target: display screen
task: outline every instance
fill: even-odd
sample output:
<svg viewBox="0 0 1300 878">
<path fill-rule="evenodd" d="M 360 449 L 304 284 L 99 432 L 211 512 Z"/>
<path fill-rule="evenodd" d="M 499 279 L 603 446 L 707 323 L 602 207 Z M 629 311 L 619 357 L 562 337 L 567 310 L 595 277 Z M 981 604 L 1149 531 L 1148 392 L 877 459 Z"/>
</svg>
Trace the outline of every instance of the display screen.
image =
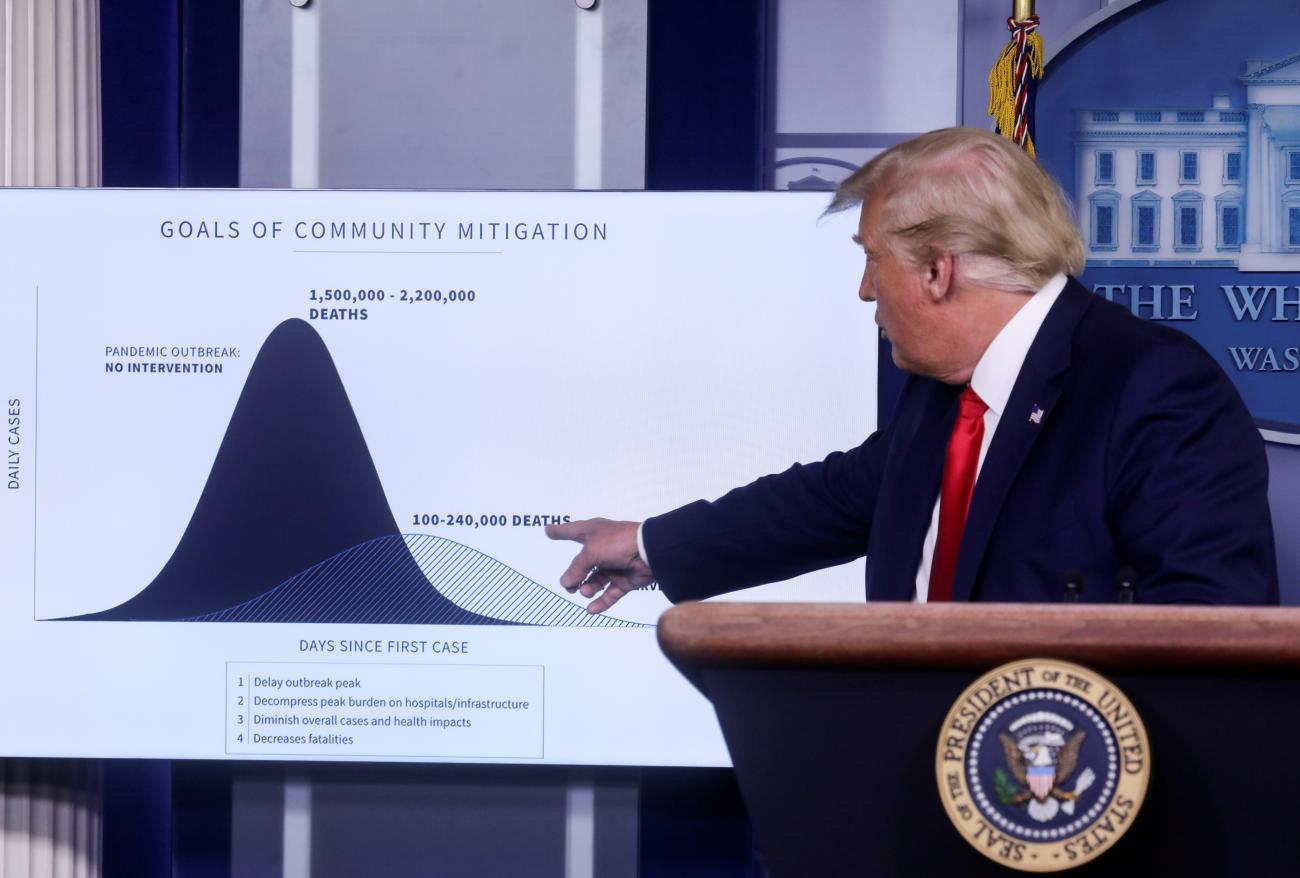
<svg viewBox="0 0 1300 878">
<path fill-rule="evenodd" d="M 823 218 L 824 193 L 463 193 L 274 191 L 13 190 L 0 192 L 3 259 L 0 390 L 6 410 L 0 653 L 0 755 L 29 756 L 445 761 L 725 766 L 728 757 L 710 705 L 660 654 L 653 625 L 670 603 L 655 589 L 632 593 L 601 616 L 557 584 L 577 546 L 546 539 L 545 524 L 596 516 L 636 520 L 859 443 L 875 428 L 876 350 L 872 308 L 855 297 L 862 261 L 852 213 Z M 727 596 L 749 600 L 862 600 L 861 562 Z"/>
</svg>

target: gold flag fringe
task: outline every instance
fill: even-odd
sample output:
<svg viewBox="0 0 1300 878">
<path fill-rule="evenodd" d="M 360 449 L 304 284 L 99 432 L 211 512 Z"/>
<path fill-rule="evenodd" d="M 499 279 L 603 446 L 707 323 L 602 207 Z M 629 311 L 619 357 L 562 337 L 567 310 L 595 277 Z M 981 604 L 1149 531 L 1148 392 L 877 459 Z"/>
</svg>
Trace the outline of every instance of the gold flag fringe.
<svg viewBox="0 0 1300 878">
<path fill-rule="evenodd" d="M 1003 49 L 989 74 L 990 97 L 987 114 L 994 118 L 998 131 L 1005 137 L 1014 142 L 1016 126 L 1016 78 L 1015 71 L 1017 51 L 1017 41 L 1014 36 Z M 1042 79 L 1044 66 L 1043 43 L 1041 35 L 1036 32 L 1027 36 L 1026 43 L 1031 76 L 1035 79 Z M 1025 147 L 1030 156 L 1036 156 L 1033 141 L 1027 137 Z"/>
</svg>

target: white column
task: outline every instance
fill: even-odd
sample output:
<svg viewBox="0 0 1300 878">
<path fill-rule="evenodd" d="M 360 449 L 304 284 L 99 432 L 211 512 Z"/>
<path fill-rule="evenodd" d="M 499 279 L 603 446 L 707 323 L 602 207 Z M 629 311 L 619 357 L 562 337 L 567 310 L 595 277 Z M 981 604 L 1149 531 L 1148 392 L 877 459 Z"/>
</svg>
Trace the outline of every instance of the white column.
<svg viewBox="0 0 1300 878">
<path fill-rule="evenodd" d="M 294 188 L 318 188 L 320 179 L 320 134 L 321 96 L 320 92 L 321 38 L 320 3 L 299 6 L 296 2 L 293 11 L 291 44 L 292 64 L 290 132 L 290 185 Z"/>
<path fill-rule="evenodd" d="M 592 878 L 595 874 L 595 785 L 590 779 L 574 778 L 569 781 L 566 792 L 565 878 Z"/>
<path fill-rule="evenodd" d="M 99 0 L 0 0 L 0 183 L 6 186 L 96 186 L 101 182 L 100 121 Z M 96 761 L 0 758 L 0 875 L 10 878 L 93 878 L 101 874 L 100 764 Z"/>
<path fill-rule="evenodd" d="M 1243 254 L 1253 254 L 1261 252 L 1263 245 L 1264 212 L 1267 199 L 1264 183 L 1263 170 L 1266 159 L 1263 147 L 1261 109 L 1257 104 L 1249 104 L 1248 129 L 1246 207 L 1246 232 L 1242 250 Z"/>
<path fill-rule="evenodd" d="M 1259 192 L 1262 219 L 1261 240 L 1262 248 L 1265 253 L 1271 253 L 1280 250 L 1277 231 L 1278 208 L 1276 196 L 1281 189 L 1275 185 L 1277 169 L 1278 153 L 1274 146 L 1274 139 L 1266 118 L 1262 118 L 1262 128 L 1259 160 L 1261 167 L 1261 188 Z"/>
<path fill-rule="evenodd" d="M 602 188 L 603 168 L 604 34 L 603 5 L 579 2 L 576 9 L 575 69 L 574 189 L 597 190 Z"/>
<path fill-rule="evenodd" d="M 1083 234 L 1085 241 L 1085 253 L 1090 252 L 1091 239 L 1090 234 L 1090 210 L 1086 195 L 1085 170 L 1085 153 L 1092 145 L 1083 143 L 1076 139 L 1075 148 L 1075 192 L 1070 195 L 1076 211 L 1076 226 Z M 1080 112 L 1076 124 L 1082 124 L 1082 115 Z"/>
<path fill-rule="evenodd" d="M 284 787 L 284 805 L 282 855 L 282 878 L 311 878 L 312 869 L 311 863 L 312 785 L 309 775 L 287 777 Z"/>
<path fill-rule="evenodd" d="M 0 102 L 3 106 L 3 132 L 0 138 L 0 183 L 11 186 L 96 186 L 101 180 L 99 81 L 99 0 L 0 0 L 3 4 L 0 40 Z"/>
</svg>

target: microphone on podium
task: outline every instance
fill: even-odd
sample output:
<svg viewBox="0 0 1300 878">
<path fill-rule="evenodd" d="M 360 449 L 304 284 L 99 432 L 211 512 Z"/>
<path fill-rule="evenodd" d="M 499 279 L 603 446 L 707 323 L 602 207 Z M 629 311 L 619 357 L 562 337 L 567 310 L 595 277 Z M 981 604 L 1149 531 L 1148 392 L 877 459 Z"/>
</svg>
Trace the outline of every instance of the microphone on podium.
<svg viewBox="0 0 1300 878">
<path fill-rule="evenodd" d="M 1079 602 L 1084 580 L 1082 571 L 1076 568 L 1069 568 L 1063 575 L 1063 601 L 1069 603 L 1075 603 Z"/>
<path fill-rule="evenodd" d="M 1126 565 L 1119 568 L 1116 574 L 1117 601 L 1122 604 L 1133 604 L 1135 599 L 1135 591 L 1136 573 L 1132 567 Z"/>
</svg>

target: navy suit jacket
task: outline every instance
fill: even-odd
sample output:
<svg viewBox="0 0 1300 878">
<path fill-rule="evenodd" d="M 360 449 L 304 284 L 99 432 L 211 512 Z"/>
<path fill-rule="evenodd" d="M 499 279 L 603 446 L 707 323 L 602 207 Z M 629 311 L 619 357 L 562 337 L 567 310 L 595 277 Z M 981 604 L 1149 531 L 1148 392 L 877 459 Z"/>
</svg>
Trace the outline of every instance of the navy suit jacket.
<svg viewBox="0 0 1300 878">
<path fill-rule="evenodd" d="M 1051 309 L 1029 350 L 978 476 L 961 542 L 953 591 L 953 600 L 1060 601 L 1065 571 L 1083 572 L 1082 601 L 1114 602 L 1116 572 L 1125 565 L 1136 570 L 1138 602 L 1277 604 L 1278 595 L 1263 443 L 1239 396 L 1221 369 L 1196 342 L 1180 332 L 1135 318 L 1127 310 L 1098 298 L 1071 279 Z M 914 376 L 907 380 L 894 421 L 856 448 L 758 480 L 711 502 L 699 501 L 646 521 L 642 530 L 649 562 L 671 600 L 695 599 L 793 576 L 867 555 L 866 592 L 870 600 L 910 600 L 941 477 L 943 462 L 961 388 Z"/>
</svg>

